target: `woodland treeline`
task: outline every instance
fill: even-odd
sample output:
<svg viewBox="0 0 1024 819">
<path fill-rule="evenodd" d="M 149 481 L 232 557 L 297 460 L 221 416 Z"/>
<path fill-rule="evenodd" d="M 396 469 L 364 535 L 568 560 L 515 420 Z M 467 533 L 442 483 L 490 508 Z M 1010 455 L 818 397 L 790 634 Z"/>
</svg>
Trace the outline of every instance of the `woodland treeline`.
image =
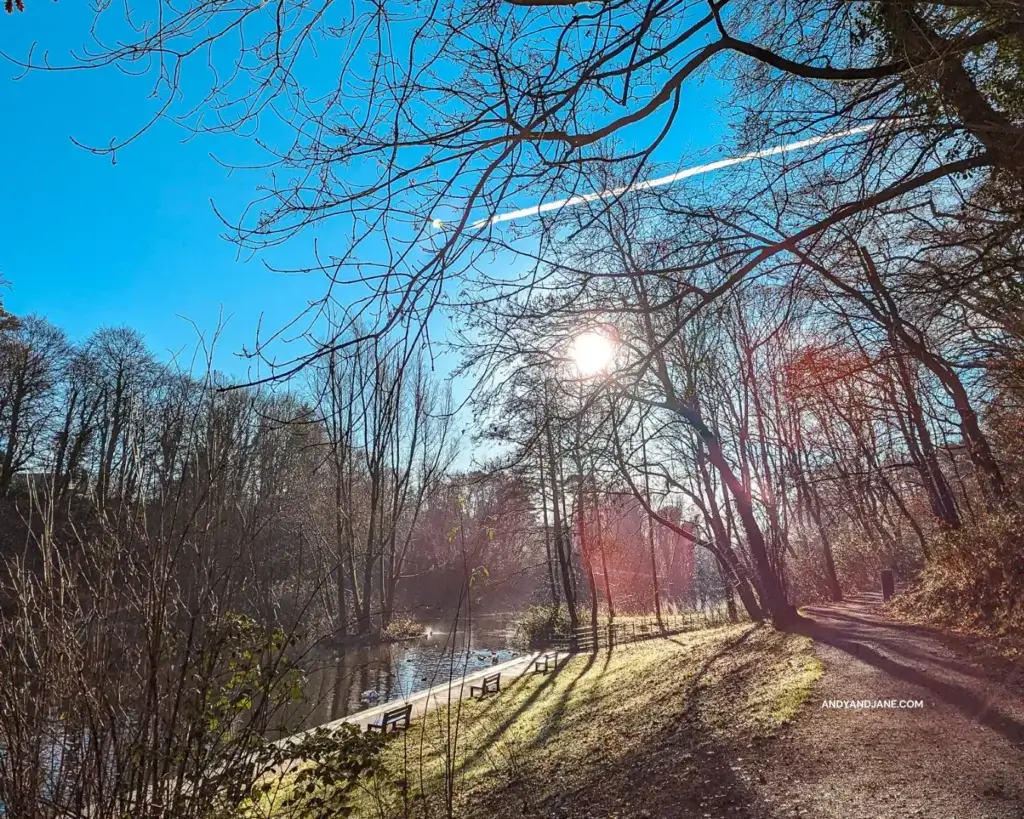
<svg viewBox="0 0 1024 819">
<path fill-rule="evenodd" d="M 149 549 L 174 550 L 176 580 L 193 586 L 195 572 L 224 571 L 234 588 L 220 603 L 270 622 L 336 640 L 387 634 L 396 614 L 440 618 L 457 609 L 465 554 L 489 572 L 479 580 L 477 599 L 493 609 L 511 609 L 528 600 L 539 563 L 528 486 L 516 478 L 459 475 L 451 468 L 457 445 L 446 389 L 421 363 L 404 361 L 399 351 L 370 343 L 324 362 L 291 390 L 274 392 L 231 384 L 215 375 L 197 378 L 177 365 L 157 361 L 138 333 L 126 328 L 102 329 L 77 346 L 41 316 L 8 317 L 0 341 L 0 493 L 4 511 L 3 558 L 46 573 L 52 560 L 87 558 L 95 538 L 125 538 L 121 546 L 145 556 Z"/>
<path fill-rule="evenodd" d="M 77 345 L 43 317 L 3 315 L 0 346 L 0 652 L 0 802 L 6 815 L 59 815 L 153 810 L 204 815 L 252 792 L 255 765 L 283 765 L 281 751 L 265 744 L 265 732 L 287 730 L 285 716 L 302 691 L 302 675 L 332 647 L 395 638 L 479 610 L 509 611 L 529 603 L 544 563 L 528 485 L 516 476 L 462 475 L 452 468 L 457 441 L 446 387 L 396 345 L 366 342 L 326 361 L 284 391 L 235 384 L 210 372 L 201 357 L 182 363 L 159 361 L 131 328 L 102 329 Z"/>
<path fill-rule="evenodd" d="M 470 623 L 477 613 L 515 611 L 540 604 L 541 626 L 596 608 L 595 568 L 602 578 L 603 604 L 631 612 L 651 612 L 659 576 L 662 598 L 674 607 L 719 605 L 727 591 L 721 574 L 693 556 L 692 541 L 655 526 L 631 497 L 608 498 L 584 516 L 604 534 L 587 537 L 575 504 L 597 498 L 563 489 L 579 448 L 553 448 L 539 469 L 496 460 L 488 471 L 460 472 L 454 466 L 460 435 L 447 387 L 401 345 L 365 340 L 331 356 L 281 390 L 234 384 L 210 371 L 200 356 L 187 363 L 159 361 L 131 328 L 101 329 L 78 345 L 43 317 L 4 314 L 0 338 L 0 614 L 0 651 L 5 671 L 0 683 L 0 803 L 14 814 L 37 815 L 41 799 L 56 811 L 152 804 L 155 788 L 176 810 L 204 812 L 251 794 L 254 765 L 283 765 L 282 750 L 263 743 L 266 732 L 287 730 L 286 715 L 302 691 L 301 676 L 332 648 L 422 634 L 425 624 Z M 363 764 L 345 750 L 337 765 Z M 297 746 L 288 753 L 324 752 Z"/>
<path fill-rule="evenodd" d="M 347 318 L 316 344 L 275 362 L 283 379 L 366 339 L 431 337 L 431 319 L 444 311 L 484 389 L 503 386 L 478 406 L 482 417 L 511 401 L 507 437 L 551 497 L 553 517 L 561 497 L 630 492 L 639 503 L 696 508 L 709 549 L 751 612 L 789 621 L 794 600 L 865 583 L 885 564 L 908 576 L 940 554 L 937 537 L 990 523 L 1003 533 L 1019 503 L 1013 421 L 1018 412 L 1024 115 L 1021 6 L 1009 0 L 954 2 L 808 0 L 771 4 L 734 0 L 621 0 L 593 5 L 571 0 L 450 0 L 331 8 L 319 0 L 296 0 L 279 10 L 192 0 L 140 35 L 114 9 L 98 9 L 95 47 L 70 59 L 78 67 L 152 73 L 162 116 L 194 132 L 250 139 L 267 107 L 286 111 L 279 143 L 265 143 L 271 175 L 235 224 L 237 243 L 258 253 L 336 225 L 353 240 L 327 262 L 321 255 L 298 269 L 326 274 L 325 296 L 303 314 L 312 321 L 326 309 Z M 735 152 L 779 149 L 711 176 L 657 188 L 631 185 L 675 168 L 701 84 L 712 78 L 720 130 Z M 578 389 L 556 371 L 574 335 L 589 329 L 613 337 L 621 353 L 606 377 Z M 1016 573 L 982 582 L 999 590 L 997 604 L 980 589 L 963 590 L 971 608 L 997 620 L 1016 607 Z M 344 67 L 326 86 L 310 66 L 314 56 Z M 195 64 L 219 68 L 186 90 L 178 79 Z M 146 136 L 144 120 L 136 136 L 94 149 L 111 154 Z M 149 0 L 149 19 L 160 21 L 166 0 Z M 220 118 L 213 127 L 202 113 L 212 105 Z M 561 533 L 569 503 L 549 531 Z M 373 241 L 387 235 L 386 262 Z M 520 408 L 516 396 L 529 394 L 535 407 Z"/>
<path fill-rule="evenodd" d="M 577 237 L 559 248 L 564 257 L 544 272 L 544 296 L 503 305 L 477 318 L 484 356 L 499 350 L 517 373 L 490 397 L 504 396 L 503 421 L 493 428 L 541 468 L 558 440 L 576 465 L 569 483 L 597 496 L 631 495 L 664 529 L 688 535 L 676 511 L 682 506 L 696 513 L 698 542 L 715 560 L 750 617 L 786 620 L 793 604 L 842 599 L 844 592 L 878 588 L 879 571 L 890 568 L 907 589 L 924 576 L 938 586 L 929 605 L 939 613 L 1006 628 L 1018 618 L 1022 565 L 1019 539 L 1021 399 L 1019 325 L 1004 320 L 1011 303 L 982 301 L 984 290 L 943 294 L 927 255 L 915 264 L 875 225 L 854 236 L 839 234 L 822 261 L 810 256 L 731 289 L 714 306 L 680 322 L 679 282 L 673 272 L 690 266 L 698 249 L 721 254 L 726 236 L 695 246 L 664 196 L 581 215 Z M 568 343 L 583 330 L 612 337 L 617 353 L 605 372 L 586 379 L 566 377 Z"/>
<path fill-rule="evenodd" d="M 445 387 L 419 359 L 408 360 L 399 349 L 367 342 L 331 357 L 285 391 L 232 384 L 215 374 L 199 378 L 152 355 L 140 334 L 128 328 L 101 329 L 77 346 L 43 317 L 6 315 L 0 342 L 0 486 L 5 522 L 3 555 L 9 567 L 46 573 L 49 561 L 86 556 L 93 537 L 139 538 L 137 550 L 177 548 L 174 570 L 180 583 L 201 567 L 222 569 L 234 588 L 219 604 L 315 638 L 364 641 L 388 634 L 398 613 L 398 636 L 407 619 L 444 619 L 472 604 L 479 611 L 514 611 L 532 603 L 560 602 L 567 582 L 572 601 L 581 566 L 590 565 L 575 534 L 576 493 L 562 488 L 579 448 L 553 448 L 533 469 L 494 461 L 489 472 L 459 473 L 453 466 L 457 453 L 456 416 Z M 715 585 L 693 585 L 692 550 L 670 532 L 657 532 L 635 500 L 607 497 L 602 511 L 606 532 L 594 554 L 607 567 L 609 558 L 624 563 L 626 608 L 649 610 L 660 564 L 664 591 L 678 605 L 710 601 Z M 648 542 L 657 545 L 653 575 Z"/>
</svg>

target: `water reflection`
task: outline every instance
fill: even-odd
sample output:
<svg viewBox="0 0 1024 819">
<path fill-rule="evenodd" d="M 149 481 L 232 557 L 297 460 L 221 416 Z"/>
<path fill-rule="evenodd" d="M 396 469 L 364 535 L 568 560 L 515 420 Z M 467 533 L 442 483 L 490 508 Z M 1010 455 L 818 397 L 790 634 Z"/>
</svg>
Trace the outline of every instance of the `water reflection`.
<svg viewBox="0 0 1024 819">
<path fill-rule="evenodd" d="M 470 632 L 461 629 L 453 634 L 451 624 L 433 624 L 421 638 L 399 643 L 322 652 L 312 656 L 307 664 L 310 669 L 304 684 L 304 702 L 294 707 L 287 716 L 282 732 L 312 728 L 378 704 L 404 699 L 414 693 L 513 658 L 518 652 L 510 645 L 511 631 L 502 620 L 479 621 Z M 376 692 L 376 700 L 366 692 Z"/>
</svg>

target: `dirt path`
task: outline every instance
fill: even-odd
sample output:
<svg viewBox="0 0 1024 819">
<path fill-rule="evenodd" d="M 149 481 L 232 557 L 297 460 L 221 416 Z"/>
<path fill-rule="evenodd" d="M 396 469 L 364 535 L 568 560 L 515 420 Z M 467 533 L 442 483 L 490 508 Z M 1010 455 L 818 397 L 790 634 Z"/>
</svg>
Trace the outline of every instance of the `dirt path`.
<svg viewBox="0 0 1024 819">
<path fill-rule="evenodd" d="M 806 630 L 827 670 L 805 712 L 770 746 L 757 790 L 763 816 L 861 819 L 920 817 L 931 819 L 1024 819 L 1024 681 L 1020 670 L 965 654 L 966 649 L 930 630 L 894 622 L 881 615 L 878 599 L 863 596 L 840 605 L 809 609 Z M 826 700 L 924 700 L 922 709 L 823 708 Z"/>
</svg>

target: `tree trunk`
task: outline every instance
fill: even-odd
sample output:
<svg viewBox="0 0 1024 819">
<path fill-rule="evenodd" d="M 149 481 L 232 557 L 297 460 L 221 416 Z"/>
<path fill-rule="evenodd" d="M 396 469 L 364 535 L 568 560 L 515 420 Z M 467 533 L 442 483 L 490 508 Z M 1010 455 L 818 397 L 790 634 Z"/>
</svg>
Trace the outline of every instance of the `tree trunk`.
<svg viewBox="0 0 1024 819">
<path fill-rule="evenodd" d="M 571 565 L 564 542 L 565 531 L 563 527 L 562 512 L 559 502 L 559 489 L 553 439 L 550 427 L 550 422 L 545 421 L 545 430 L 548 448 L 549 462 L 549 469 L 551 480 L 553 506 L 554 544 L 558 557 L 564 591 L 570 622 L 570 627 L 574 632 L 579 626 L 579 617 L 576 600 L 572 584 Z"/>
<path fill-rule="evenodd" d="M 893 345 L 898 377 L 907 402 L 908 415 L 914 435 L 910 429 L 904 431 L 908 446 L 917 461 L 932 511 L 941 527 L 948 529 L 960 528 L 961 523 L 953 493 L 941 470 L 928 426 L 905 358 L 901 353 L 895 333 L 890 333 L 890 340 Z"/>
<path fill-rule="evenodd" d="M 585 509 L 585 498 L 582 480 L 578 490 L 576 503 L 580 543 L 580 552 L 583 559 L 589 585 L 591 601 L 591 628 L 593 636 L 593 651 L 597 651 L 598 631 L 598 596 L 595 576 L 593 566 L 591 551 L 586 540 Z"/>
<path fill-rule="evenodd" d="M 749 494 L 731 469 L 716 435 L 707 427 L 696 412 L 676 401 L 673 408 L 698 434 L 705 445 L 710 463 L 715 467 L 731 496 L 745 533 L 758 578 L 762 605 L 776 627 L 788 627 L 796 618 L 796 610 L 787 601 L 779 578 L 770 560 L 764 536 L 755 516 Z"/>
<path fill-rule="evenodd" d="M 951 52 L 948 41 L 931 28 L 918 7 L 929 5 L 911 0 L 883 0 L 881 5 L 883 25 L 894 41 L 894 52 L 914 65 L 913 76 L 916 81 L 930 81 L 934 86 L 941 107 L 985 148 L 994 165 L 1011 175 L 1020 189 L 1024 189 L 1024 139 L 1019 128 L 990 102 L 978 87 L 965 65 L 963 55 Z"/>
<path fill-rule="evenodd" d="M 547 488 L 545 478 L 544 463 L 545 459 L 542 451 L 538 457 L 539 477 L 542 505 L 542 517 L 547 565 L 547 573 L 552 602 L 556 615 L 560 606 L 560 601 L 556 576 L 560 570 L 560 566 L 556 564 L 552 549 L 552 534 L 549 522 Z"/>
<path fill-rule="evenodd" d="M 604 581 L 605 595 L 609 612 L 609 621 L 613 623 L 615 615 L 614 603 L 610 585 L 610 578 L 606 556 L 606 547 L 602 524 L 602 512 L 599 493 L 595 491 L 594 498 L 596 540 L 600 553 Z"/>
<path fill-rule="evenodd" d="M 967 392 L 955 370 L 941 357 L 929 349 L 921 333 L 910 326 L 902 317 L 894 300 L 884 284 L 872 257 L 866 248 L 858 247 L 869 284 L 882 305 L 881 309 L 864 296 L 859 296 L 884 324 L 889 332 L 899 338 L 906 349 L 937 377 L 946 389 L 960 418 L 960 428 L 969 456 L 979 475 L 979 483 L 990 508 L 1015 508 L 1015 504 L 1009 495 L 1002 473 L 983 432 Z"/>
</svg>

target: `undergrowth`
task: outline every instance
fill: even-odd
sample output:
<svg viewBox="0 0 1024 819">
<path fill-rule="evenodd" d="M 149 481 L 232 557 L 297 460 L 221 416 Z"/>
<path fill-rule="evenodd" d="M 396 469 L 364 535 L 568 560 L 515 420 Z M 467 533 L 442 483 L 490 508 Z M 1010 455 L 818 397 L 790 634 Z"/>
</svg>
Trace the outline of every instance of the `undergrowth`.
<svg viewBox="0 0 1024 819">
<path fill-rule="evenodd" d="M 906 618 L 991 634 L 1017 636 L 1024 634 L 1024 516 L 1016 513 L 989 516 L 978 524 L 938 535 L 932 543 L 933 556 L 914 588 L 896 597 L 889 606 L 893 612 Z"/>
</svg>

